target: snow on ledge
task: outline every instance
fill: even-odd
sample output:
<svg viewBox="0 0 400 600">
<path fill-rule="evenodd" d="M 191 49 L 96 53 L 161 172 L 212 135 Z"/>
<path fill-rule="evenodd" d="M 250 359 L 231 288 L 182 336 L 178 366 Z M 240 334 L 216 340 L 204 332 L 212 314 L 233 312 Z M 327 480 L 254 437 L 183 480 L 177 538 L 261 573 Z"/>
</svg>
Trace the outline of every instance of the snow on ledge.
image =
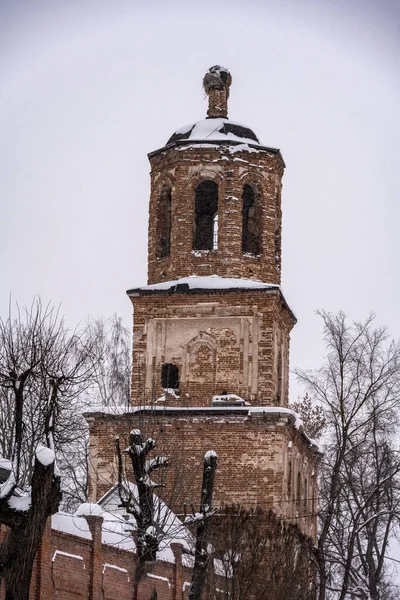
<svg viewBox="0 0 400 600">
<path fill-rule="evenodd" d="M 104 563 L 102 573 L 104 574 L 107 568 L 111 568 L 112 569 L 117 570 L 124 573 L 128 575 L 128 572 L 126 568 L 120 567 L 120 566 L 108 563 Z M 129 578 L 128 576 L 128 580 L 129 582 Z"/>
<path fill-rule="evenodd" d="M 147 577 L 158 580 L 166 582 L 168 584 L 168 588 L 171 588 L 171 584 L 168 578 L 166 577 L 151 573 L 147 573 Z"/>
<path fill-rule="evenodd" d="M 229 278 L 216 275 L 206 276 L 200 276 L 192 275 L 187 277 L 144 286 L 128 291 L 130 295 L 137 291 L 167 291 L 178 285 L 188 285 L 190 290 L 199 289 L 213 289 L 217 290 L 238 289 L 258 289 L 263 290 L 273 288 L 281 289 L 279 285 L 246 278 Z"/>
<path fill-rule="evenodd" d="M 81 555 L 73 554 L 59 550 L 55 550 L 54 554 L 52 558 L 52 562 L 54 562 L 56 557 L 58 556 L 62 556 L 70 558 L 72 558 L 83 561 L 83 568 L 85 568 L 85 565 L 83 557 Z"/>
</svg>

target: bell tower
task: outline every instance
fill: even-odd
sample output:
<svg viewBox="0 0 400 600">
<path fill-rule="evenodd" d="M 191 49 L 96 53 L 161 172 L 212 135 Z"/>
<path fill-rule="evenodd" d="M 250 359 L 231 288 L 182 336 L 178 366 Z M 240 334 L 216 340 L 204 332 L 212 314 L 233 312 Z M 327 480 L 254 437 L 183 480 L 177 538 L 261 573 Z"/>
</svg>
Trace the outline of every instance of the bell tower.
<svg viewBox="0 0 400 600">
<path fill-rule="evenodd" d="M 148 283 L 152 284 L 193 275 L 202 276 L 217 275 L 222 277 L 247 278 L 280 285 L 281 257 L 281 189 L 284 163 L 279 150 L 263 146 L 254 132 L 249 128 L 227 119 L 229 90 L 232 78 L 229 72 L 222 67 L 216 66 L 211 68 L 204 78 L 203 85 L 208 96 L 209 106 L 206 119 L 181 128 L 170 137 L 164 147 L 149 154 L 151 169 L 151 187 L 148 246 Z"/>
<path fill-rule="evenodd" d="M 232 78 L 227 69 L 215 65 L 206 74 L 203 81 L 209 104 L 206 118 L 177 130 L 163 147 L 149 154 L 151 169 L 151 192 L 149 217 L 148 284 L 128 290 L 134 313 L 132 407 L 123 414 L 106 410 L 90 414 L 91 462 L 96 468 L 91 477 L 92 498 L 98 498 L 117 480 L 113 468 L 115 436 L 127 427 L 140 428 L 156 438 L 162 453 L 170 459 L 167 489 L 178 490 L 172 508 L 181 513 L 184 503 L 196 502 L 204 453 L 212 448 L 217 454 L 216 505 L 240 504 L 245 507 L 261 506 L 296 522 L 305 533 L 315 537 L 318 449 L 304 433 L 298 416 L 287 407 L 290 333 L 296 321 L 281 292 L 281 186 L 284 164 L 280 151 L 263 145 L 251 129 L 228 119 L 228 100 Z"/>
<path fill-rule="evenodd" d="M 150 153 L 151 177 L 148 242 L 148 285 L 127 291 L 134 305 L 133 405 L 163 402 L 171 406 L 210 406 L 216 397 L 230 396 L 261 405 L 287 406 L 289 335 L 295 320 L 281 293 L 281 192 L 284 163 L 279 150 L 264 146 L 250 128 L 228 119 L 228 100 L 232 77 L 226 68 L 216 65 L 206 73 L 202 83 L 209 100 L 207 118 L 176 130 L 162 148 Z"/>
</svg>

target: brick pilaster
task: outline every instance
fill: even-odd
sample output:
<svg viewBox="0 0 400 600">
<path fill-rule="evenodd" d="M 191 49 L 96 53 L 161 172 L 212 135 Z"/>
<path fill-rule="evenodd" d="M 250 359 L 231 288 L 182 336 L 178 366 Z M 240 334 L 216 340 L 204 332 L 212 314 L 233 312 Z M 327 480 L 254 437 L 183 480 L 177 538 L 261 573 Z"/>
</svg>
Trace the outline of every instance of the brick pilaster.
<svg viewBox="0 0 400 600">
<path fill-rule="evenodd" d="M 92 536 L 92 544 L 90 560 L 90 572 L 88 600 L 103 600 L 102 587 L 102 528 L 103 518 L 100 516 L 85 516 Z"/>
<path fill-rule="evenodd" d="M 50 600 L 54 595 L 53 584 L 51 575 L 52 563 L 51 524 L 51 516 L 47 520 L 46 525 L 38 552 L 36 558 L 36 581 L 35 600 Z"/>
<path fill-rule="evenodd" d="M 173 591 L 172 600 L 181 600 L 182 596 L 183 579 L 182 556 L 182 545 L 178 543 L 171 543 L 171 548 L 174 555 L 175 561 L 173 573 Z"/>
</svg>

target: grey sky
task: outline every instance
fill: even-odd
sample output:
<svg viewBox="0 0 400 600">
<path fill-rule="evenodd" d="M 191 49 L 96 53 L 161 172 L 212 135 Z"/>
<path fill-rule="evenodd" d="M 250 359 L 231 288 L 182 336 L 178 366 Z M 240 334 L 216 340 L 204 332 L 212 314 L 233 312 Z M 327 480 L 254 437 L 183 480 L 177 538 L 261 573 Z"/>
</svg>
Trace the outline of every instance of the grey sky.
<svg viewBox="0 0 400 600">
<path fill-rule="evenodd" d="M 71 325 L 92 316 L 119 314 L 130 324 L 131 307 L 124 290 L 146 283 L 147 221 L 149 185 L 147 153 L 162 146 L 175 129 L 205 117 L 206 101 L 200 84 L 207 68 L 216 63 L 226 65 L 233 74 L 229 117 L 253 128 L 264 144 L 281 148 L 287 165 L 283 194 L 283 292 L 299 320 L 292 337 L 291 366 L 319 366 L 323 356 L 320 323 L 313 309 L 344 310 L 353 318 L 363 318 L 372 310 L 397 338 L 400 334 L 399 292 L 400 152 L 400 2 L 381 0 L 291 0 L 233 2 L 76 1 L 0 1 L 0 213 L 0 314 L 6 314 L 10 292 L 22 305 L 36 294 L 61 306 Z"/>
</svg>

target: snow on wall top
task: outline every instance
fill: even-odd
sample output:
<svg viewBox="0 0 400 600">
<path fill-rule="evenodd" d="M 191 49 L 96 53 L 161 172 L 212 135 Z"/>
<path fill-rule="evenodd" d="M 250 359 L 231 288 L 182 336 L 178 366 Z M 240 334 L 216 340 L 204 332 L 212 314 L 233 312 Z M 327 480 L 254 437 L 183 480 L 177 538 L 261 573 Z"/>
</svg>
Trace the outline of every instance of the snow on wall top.
<svg viewBox="0 0 400 600">
<path fill-rule="evenodd" d="M 85 518 L 67 513 L 63 512 L 59 512 L 51 516 L 51 523 L 52 529 L 58 531 L 66 533 L 90 540 L 92 539 L 88 524 Z"/>
<path fill-rule="evenodd" d="M 180 141 L 220 141 L 224 142 L 228 141 L 243 143 L 243 142 L 262 146 L 261 142 L 251 129 L 243 125 L 225 118 L 208 118 L 185 126 L 176 131 L 168 140 L 167 145 Z"/>
<path fill-rule="evenodd" d="M 214 289 L 218 290 L 237 289 L 259 289 L 280 288 L 278 284 L 265 283 L 255 280 L 243 278 L 229 278 L 216 275 L 206 276 L 201 276 L 191 275 L 191 276 L 150 285 L 145 286 L 128 291 L 128 294 L 134 291 L 167 291 L 178 285 L 188 285 L 190 290 L 199 289 Z"/>
</svg>

